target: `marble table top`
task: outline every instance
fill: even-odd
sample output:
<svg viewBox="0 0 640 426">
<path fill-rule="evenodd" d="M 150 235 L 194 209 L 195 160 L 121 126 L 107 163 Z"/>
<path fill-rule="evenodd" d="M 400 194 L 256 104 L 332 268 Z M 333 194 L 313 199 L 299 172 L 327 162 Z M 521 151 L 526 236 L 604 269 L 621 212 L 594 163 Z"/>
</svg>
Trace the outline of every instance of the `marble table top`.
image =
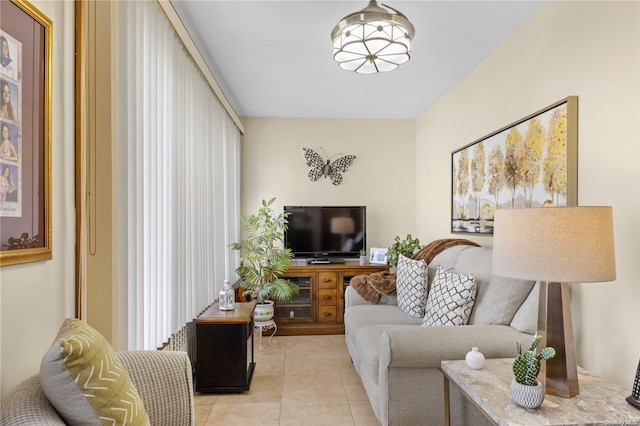
<svg viewBox="0 0 640 426">
<path fill-rule="evenodd" d="M 510 385 L 513 377 L 512 368 L 513 359 L 487 359 L 482 370 L 471 370 L 464 361 L 442 361 L 441 368 L 446 377 L 457 386 L 490 418 L 499 425 L 609 425 L 640 426 L 640 411 L 628 404 L 625 398 L 632 393 L 620 386 L 607 381 L 583 369 L 578 368 L 580 394 L 572 398 L 563 398 L 546 394 L 543 404 L 538 409 L 525 409 L 516 404 L 510 397 Z"/>
</svg>

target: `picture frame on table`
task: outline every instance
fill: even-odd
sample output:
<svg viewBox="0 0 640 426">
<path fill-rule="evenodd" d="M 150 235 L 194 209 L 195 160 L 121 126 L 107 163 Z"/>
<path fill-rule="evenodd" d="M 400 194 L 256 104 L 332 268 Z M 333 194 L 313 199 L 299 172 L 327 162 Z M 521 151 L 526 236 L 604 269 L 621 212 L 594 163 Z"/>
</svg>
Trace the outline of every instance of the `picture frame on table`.
<svg viewBox="0 0 640 426">
<path fill-rule="evenodd" d="M 20 0 L 0 1 L 0 14 L 3 18 L 0 27 L 2 53 L 0 71 L 2 90 L 0 115 L 0 266 L 52 259 L 51 174 L 51 122 L 52 32 L 52 21 L 28 1 Z"/>
<path fill-rule="evenodd" d="M 577 144 L 578 96 L 569 96 L 452 152 L 451 169 L 451 233 L 493 234 L 493 217 L 496 209 L 515 208 L 528 208 L 577 205 Z"/>
<path fill-rule="evenodd" d="M 369 258 L 369 264 L 384 265 L 388 263 L 387 255 L 386 255 L 388 248 L 371 248 Z"/>
</svg>

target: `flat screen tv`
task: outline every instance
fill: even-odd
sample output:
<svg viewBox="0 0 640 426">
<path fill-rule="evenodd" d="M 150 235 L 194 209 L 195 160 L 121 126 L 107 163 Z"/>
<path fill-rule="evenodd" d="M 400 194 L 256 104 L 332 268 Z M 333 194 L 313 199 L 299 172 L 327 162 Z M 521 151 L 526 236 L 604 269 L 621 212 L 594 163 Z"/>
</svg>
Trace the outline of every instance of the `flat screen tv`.
<svg viewBox="0 0 640 426">
<path fill-rule="evenodd" d="M 366 206 L 285 206 L 284 210 L 288 215 L 288 229 L 285 233 L 285 247 L 291 249 L 296 258 L 305 258 L 312 261 L 316 260 L 333 262 L 345 258 L 358 257 L 361 250 L 366 248 Z"/>
</svg>

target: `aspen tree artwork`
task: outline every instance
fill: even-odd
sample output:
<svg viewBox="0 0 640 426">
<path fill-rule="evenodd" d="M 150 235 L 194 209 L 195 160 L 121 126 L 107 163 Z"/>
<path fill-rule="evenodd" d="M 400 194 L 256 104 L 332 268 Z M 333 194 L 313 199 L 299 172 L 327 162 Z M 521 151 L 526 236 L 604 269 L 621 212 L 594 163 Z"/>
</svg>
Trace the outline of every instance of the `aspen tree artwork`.
<svg viewBox="0 0 640 426">
<path fill-rule="evenodd" d="M 493 234 L 493 218 L 496 210 L 506 208 L 529 208 L 577 205 L 577 96 L 571 96 L 486 136 L 452 153 L 452 233 Z"/>
</svg>

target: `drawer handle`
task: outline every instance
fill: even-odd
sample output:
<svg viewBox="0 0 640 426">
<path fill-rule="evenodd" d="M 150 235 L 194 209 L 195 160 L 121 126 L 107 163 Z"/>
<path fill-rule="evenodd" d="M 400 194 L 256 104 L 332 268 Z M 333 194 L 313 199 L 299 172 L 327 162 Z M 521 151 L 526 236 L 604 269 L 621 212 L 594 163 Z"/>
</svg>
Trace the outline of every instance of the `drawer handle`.
<svg viewBox="0 0 640 426">
<path fill-rule="evenodd" d="M 323 295 L 323 299 L 328 300 L 332 298 L 332 296 L 325 295 L 324 297 Z"/>
<path fill-rule="evenodd" d="M 330 278 L 324 278 L 323 282 L 332 282 L 332 279 Z"/>
<path fill-rule="evenodd" d="M 329 312 L 324 312 L 324 316 L 327 317 L 331 316 L 333 315 Z"/>
</svg>

